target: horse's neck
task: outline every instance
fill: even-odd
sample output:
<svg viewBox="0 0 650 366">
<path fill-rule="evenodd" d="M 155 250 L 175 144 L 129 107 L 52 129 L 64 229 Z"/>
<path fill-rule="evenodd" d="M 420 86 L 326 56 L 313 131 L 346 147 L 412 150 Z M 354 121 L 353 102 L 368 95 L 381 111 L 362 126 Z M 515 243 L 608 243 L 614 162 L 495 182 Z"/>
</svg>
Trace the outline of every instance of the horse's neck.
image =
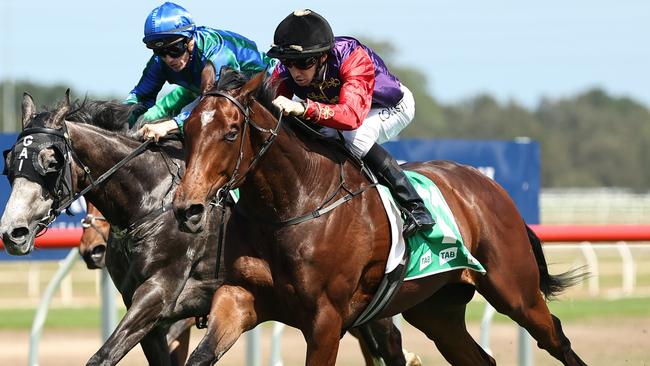
<svg viewBox="0 0 650 366">
<path fill-rule="evenodd" d="M 271 220 L 285 220 L 310 211 L 322 204 L 326 197 L 334 192 L 338 186 L 340 179 L 340 166 L 336 161 L 335 155 L 321 143 L 298 137 L 295 133 L 284 128 L 279 131 L 278 135 L 272 146 L 241 187 L 243 203 L 251 209 L 255 208 L 256 216 L 261 215 Z M 254 151 L 259 151 L 259 146 L 269 135 L 257 133 L 255 137 L 251 136 Z M 246 202 L 249 195 L 256 201 L 254 205 Z"/>
<path fill-rule="evenodd" d="M 164 195 L 162 187 L 169 180 L 160 177 L 169 177 L 169 172 L 162 172 L 160 166 L 164 162 L 158 162 L 151 158 L 149 151 L 137 157 L 118 170 L 98 187 L 88 192 L 85 196 L 91 203 L 97 207 L 112 225 L 124 227 L 153 209 L 153 206 L 160 203 L 156 196 L 162 199 Z M 75 153 L 81 162 L 89 168 L 92 178 L 96 179 L 133 151 L 139 145 L 125 137 L 81 124 L 68 123 L 68 128 Z M 89 177 L 80 171 L 77 177 L 78 191 L 91 184 Z"/>
</svg>

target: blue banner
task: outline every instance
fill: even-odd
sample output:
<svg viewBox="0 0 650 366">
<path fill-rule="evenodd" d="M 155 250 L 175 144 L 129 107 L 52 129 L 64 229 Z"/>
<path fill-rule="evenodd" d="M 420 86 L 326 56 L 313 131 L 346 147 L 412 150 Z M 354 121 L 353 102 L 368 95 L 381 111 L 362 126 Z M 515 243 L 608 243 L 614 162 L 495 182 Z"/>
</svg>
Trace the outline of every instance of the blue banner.
<svg viewBox="0 0 650 366">
<path fill-rule="evenodd" d="M 388 142 L 384 146 L 400 161 L 450 160 L 473 166 L 503 186 L 513 199 L 525 220 L 529 224 L 539 224 L 540 158 L 540 151 L 538 143 L 527 139 L 521 139 L 513 141 L 478 140 L 445 140 L 412 139 Z M 50 227 L 71 227 L 80 226 L 80 221 L 85 213 L 85 204 L 79 202 L 74 209 L 75 216 L 61 215 Z M 0 212 L 3 212 L 11 191 L 7 178 L 0 178 Z M 0 134 L 0 148 L 9 149 L 15 142 L 18 134 Z M 6 257 L 6 253 L 0 253 L 0 261 Z"/>
<path fill-rule="evenodd" d="M 505 188 L 516 204 L 525 221 L 529 224 L 538 224 L 540 215 L 539 204 L 541 160 L 539 144 L 528 139 L 522 138 L 512 141 L 482 140 L 447 140 L 413 139 L 387 142 L 383 145 L 400 161 L 450 160 L 475 167 Z"/>
</svg>

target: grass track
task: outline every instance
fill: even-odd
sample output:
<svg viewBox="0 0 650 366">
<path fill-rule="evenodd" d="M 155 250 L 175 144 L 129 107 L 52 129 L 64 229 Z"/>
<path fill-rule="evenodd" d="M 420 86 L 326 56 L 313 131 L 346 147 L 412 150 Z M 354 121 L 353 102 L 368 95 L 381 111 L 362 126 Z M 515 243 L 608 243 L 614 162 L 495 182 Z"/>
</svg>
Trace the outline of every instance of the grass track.
<svg viewBox="0 0 650 366">
<path fill-rule="evenodd" d="M 552 312 L 564 322 L 574 322 L 604 318 L 618 318 L 650 316 L 650 298 L 625 298 L 615 300 L 593 299 L 568 300 L 554 301 L 549 303 Z M 45 326 L 49 329 L 95 329 L 100 327 L 100 312 L 98 308 L 88 307 L 90 308 L 54 308 L 49 311 Z M 0 329 L 30 329 L 36 309 L 0 309 Z M 467 320 L 471 322 L 477 322 L 481 319 L 485 303 L 476 301 L 469 304 L 467 314 Z M 511 321 L 504 316 L 499 314 L 495 317 L 495 321 L 500 322 Z M 123 309 L 118 316 L 123 316 Z"/>
</svg>

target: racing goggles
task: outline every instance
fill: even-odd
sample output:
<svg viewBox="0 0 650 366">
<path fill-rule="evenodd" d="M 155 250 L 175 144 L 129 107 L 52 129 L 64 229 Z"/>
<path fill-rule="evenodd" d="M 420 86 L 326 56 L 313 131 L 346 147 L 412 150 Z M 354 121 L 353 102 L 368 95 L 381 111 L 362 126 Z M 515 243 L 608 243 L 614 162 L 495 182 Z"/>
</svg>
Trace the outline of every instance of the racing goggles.
<svg viewBox="0 0 650 366">
<path fill-rule="evenodd" d="M 281 60 L 282 64 L 287 68 L 291 68 L 295 67 L 301 70 L 306 70 L 310 68 L 316 64 L 318 60 L 318 56 L 314 56 L 306 58 L 290 59 L 285 59 Z"/>
<path fill-rule="evenodd" d="M 186 51 L 188 46 L 186 41 L 182 40 L 172 44 L 165 47 L 155 48 L 154 47 L 153 52 L 156 56 L 163 57 L 167 55 L 173 58 L 177 58 L 183 55 Z"/>
</svg>

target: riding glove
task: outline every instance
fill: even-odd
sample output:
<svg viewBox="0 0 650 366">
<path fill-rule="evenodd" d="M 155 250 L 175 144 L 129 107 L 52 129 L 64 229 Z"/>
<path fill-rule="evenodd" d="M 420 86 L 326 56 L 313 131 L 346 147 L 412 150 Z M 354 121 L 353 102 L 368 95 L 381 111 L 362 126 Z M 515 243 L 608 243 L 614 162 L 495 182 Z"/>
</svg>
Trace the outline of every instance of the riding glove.
<svg viewBox="0 0 650 366">
<path fill-rule="evenodd" d="M 295 101 L 289 99 L 284 96 L 278 96 L 273 102 L 274 105 L 282 110 L 284 115 L 288 115 L 303 116 L 306 110 L 306 107 L 304 103 Z"/>
</svg>

